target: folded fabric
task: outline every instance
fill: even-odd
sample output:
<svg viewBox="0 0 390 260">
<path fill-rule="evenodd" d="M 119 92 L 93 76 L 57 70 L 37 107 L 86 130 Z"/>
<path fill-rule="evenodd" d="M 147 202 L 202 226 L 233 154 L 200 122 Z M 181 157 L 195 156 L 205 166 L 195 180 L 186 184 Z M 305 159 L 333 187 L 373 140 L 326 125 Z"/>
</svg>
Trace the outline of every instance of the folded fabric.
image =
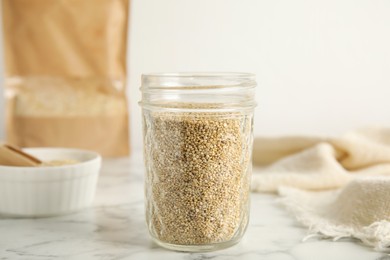
<svg viewBox="0 0 390 260">
<path fill-rule="evenodd" d="M 282 202 L 297 218 L 301 223 L 309 228 L 309 234 L 335 238 L 352 237 L 359 239 L 364 243 L 379 250 L 390 251 L 390 129 L 380 128 L 367 128 L 349 133 L 339 138 L 292 137 L 278 138 L 256 138 L 254 144 L 253 157 L 255 168 L 252 180 L 252 190 L 259 192 L 275 192 L 283 197 Z"/>
</svg>

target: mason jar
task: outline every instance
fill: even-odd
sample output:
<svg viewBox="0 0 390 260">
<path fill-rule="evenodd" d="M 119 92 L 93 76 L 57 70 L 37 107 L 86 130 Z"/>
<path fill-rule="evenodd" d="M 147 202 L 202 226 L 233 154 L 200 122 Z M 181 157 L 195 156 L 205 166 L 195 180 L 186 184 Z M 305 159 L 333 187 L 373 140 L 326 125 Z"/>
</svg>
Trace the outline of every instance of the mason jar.
<svg viewBox="0 0 390 260">
<path fill-rule="evenodd" d="M 161 246 L 173 250 L 198 252 L 226 248 L 239 242 L 246 230 L 249 218 L 249 200 L 252 165 L 253 117 L 255 103 L 255 75 L 246 73 L 162 73 L 142 75 L 142 100 L 140 104 L 142 108 L 143 124 L 144 158 L 146 170 L 145 186 L 146 208 L 146 221 L 152 239 Z"/>
</svg>

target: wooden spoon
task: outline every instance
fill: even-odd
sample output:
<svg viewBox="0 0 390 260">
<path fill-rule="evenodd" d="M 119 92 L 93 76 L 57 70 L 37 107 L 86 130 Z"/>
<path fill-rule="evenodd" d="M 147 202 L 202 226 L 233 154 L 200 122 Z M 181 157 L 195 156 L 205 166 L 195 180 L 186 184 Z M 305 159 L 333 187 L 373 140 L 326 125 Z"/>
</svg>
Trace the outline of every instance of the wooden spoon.
<svg viewBox="0 0 390 260">
<path fill-rule="evenodd" d="M 42 162 L 38 159 L 31 155 L 24 152 L 20 149 L 17 147 L 7 144 L 1 144 L 0 147 L 0 165 L 9 166 L 37 166 L 41 164 Z"/>
</svg>

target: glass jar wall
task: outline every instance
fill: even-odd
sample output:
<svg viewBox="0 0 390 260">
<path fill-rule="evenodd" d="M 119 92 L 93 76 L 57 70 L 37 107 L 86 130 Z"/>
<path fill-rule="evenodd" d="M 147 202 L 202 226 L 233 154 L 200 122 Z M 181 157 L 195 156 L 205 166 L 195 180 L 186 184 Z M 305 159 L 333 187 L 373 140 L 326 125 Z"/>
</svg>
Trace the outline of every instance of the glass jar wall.
<svg viewBox="0 0 390 260">
<path fill-rule="evenodd" d="M 146 169 L 145 187 L 146 205 L 146 219 L 150 234 L 157 244 L 170 249 L 182 251 L 208 251 L 228 247 L 238 242 L 242 237 L 247 227 L 249 216 L 249 199 L 252 164 L 251 158 L 253 137 L 254 90 L 256 85 L 253 74 L 239 73 L 184 73 L 180 74 L 150 74 L 142 76 L 142 102 L 144 145 L 144 157 Z"/>
</svg>

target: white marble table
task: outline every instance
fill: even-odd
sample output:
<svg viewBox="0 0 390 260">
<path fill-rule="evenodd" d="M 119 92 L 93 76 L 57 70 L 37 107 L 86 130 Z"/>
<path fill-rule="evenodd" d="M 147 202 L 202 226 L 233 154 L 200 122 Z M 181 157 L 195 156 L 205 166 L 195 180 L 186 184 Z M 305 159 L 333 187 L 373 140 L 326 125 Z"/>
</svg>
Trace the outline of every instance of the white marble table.
<svg viewBox="0 0 390 260">
<path fill-rule="evenodd" d="M 143 201 L 143 167 L 141 153 L 136 153 L 129 159 L 105 160 L 100 178 L 94 207 L 75 214 L 59 217 L 36 219 L 11 219 L 0 216 L 0 260 L 11 259 L 24 259 L 28 260 L 45 259 L 102 259 L 106 260 L 123 259 L 197 259 L 256 259 L 285 260 L 360 259 L 390 260 L 390 256 L 375 252 L 365 247 L 347 240 L 336 242 L 312 239 L 305 242 L 300 241 L 305 234 L 305 229 L 300 227 L 288 213 L 278 206 L 274 196 L 261 194 L 252 194 L 252 202 L 251 221 L 244 239 L 237 245 L 227 249 L 210 253 L 189 253 L 173 252 L 160 248 L 151 242 L 144 222 Z"/>
</svg>

